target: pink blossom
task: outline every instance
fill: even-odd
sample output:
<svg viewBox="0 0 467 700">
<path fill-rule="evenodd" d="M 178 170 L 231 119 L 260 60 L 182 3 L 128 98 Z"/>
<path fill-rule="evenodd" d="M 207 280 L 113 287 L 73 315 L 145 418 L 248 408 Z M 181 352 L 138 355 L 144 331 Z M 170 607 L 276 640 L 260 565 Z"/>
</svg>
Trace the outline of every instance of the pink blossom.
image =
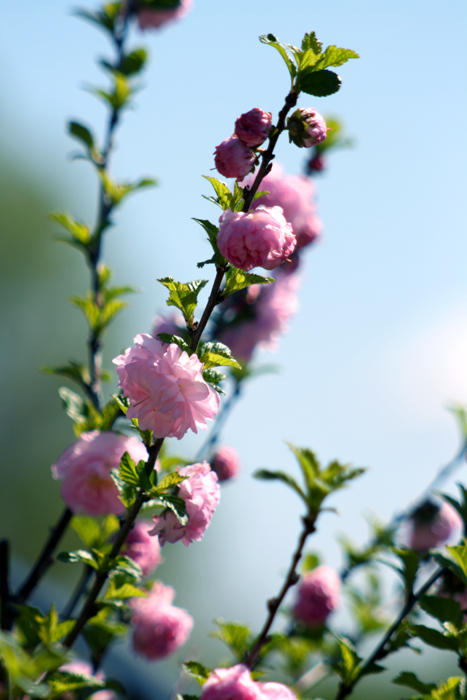
<svg viewBox="0 0 467 700">
<path fill-rule="evenodd" d="M 321 232 L 322 226 L 317 214 L 314 202 L 315 192 L 315 187 L 312 181 L 304 176 L 286 175 L 280 165 L 275 164 L 270 173 L 262 181 L 260 185 L 260 191 L 269 192 L 253 202 L 252 208 L 263 206 L 271 207 L 280 205 L 286 219 L 291 225 L 297 240 L 297 249 L 302 248 L 315 240 Z M 251 184 L 253 179 L 249 178 L 242 184 Z"/>
<path fill-rule="evenodd" d="M 254 108 L 249 111 L 241 115 L 235 122 L 235 133 L 238 138 L 247 145 L 253 147 L 258 146 L 264 142 L 268 135 L 271 126 L 272 118 L 272 114 L 268 112 L 264 111 L 259 108 Z"/>
<path fill-rule="evenodd" d="M 247 213 L 225 210 L 220 218 L 220 227 L 217 241 L 220 252 L 232 265 L 243 270 L 248 271 L 257 266 L 270 270 L 277 267 L 287 259 L 294 251 L 296 244 L 296 239 L 293 233 L 291 225 L 285 220 L 282 209 L 278 206 L 270 207 L 263 206 Z"/>
<path fill-rule="evenodd" d="M 329 614 L 334 611 L 339 604 L 340 600 L 340 579 L 337 573 L 328 566 L 322 565 L 304 574 L 299 585 L 293 612 L 296 619 L 310 626 L 315 626 L 323 624 L 326 620 Z"/>
<path fill-rule="evenodd" d="M 112 361 L 117 365 L 118 382 L 131 403 L 127 413 L 128 418 L 137 418 L 141 429 L 154 431 L 155 437 L 174 437 L 181 439 L 189 428 L 196 433 L 199 427 L 204 428 L 207 420 L 215 416 L 219 407 L 219 395 L 202 377 L 203 365 L 195 354 L 190 356 L 175 344 L 165 344 L 147 334 L 139 334 L 134 339 L 134 345 Z"/>
<path fill-rule="evenodd" d="M 314 172 L 322 172 L 325 168 L 326 163 L 324 158 L 321 154 L 317 153 L 308 161 L 307 165 L 307 169 L 308 173 L 312 174 Z"/>
<path fill-rule="evenodd" d="M 305 147 L 309 148 L 318 144 L 325 140 L 327 133 L 327 127 L 324 118 L 315 109 L 309 108 L 298 108 L 289 118 L 287 124 L 289 131 L 290 140 L 300 147 Z"/>
<path fill-rule="evenodd" d="M 75 512 L 96 516 L 113 513 L 118 514 L 124 512 L 125 508 L 119 499 L 117 488 L 110 474 L 111 470 L 118 467 L 122 456 L 127 451 L 134 461 L 147 460 L 148 456 L 144 445 L 135 437 L 128 437 L 111 432 L 92 431 L 81 434 L 78 440 L 64 451 L 52 468 L 53 477 L 62 481 L 61 495 L 67 505 Z"/>
<path fill-rule="evenodd" d="M 412 514 L 411 521 L 411 531 L 409 539 L 409 547 L 417 551 L 422 552 L 427 551 L 444 543 L 457 533 L 458 535 L 462 528 L 462 521 L 457 511 L 448 502 L 443 502 L 441 506 L 430 501 L 426 501 Z"/>
<path fill-rule="evenodd" d="M 163 659 L 173 653 L 186 642 L 193 625 L 193 620 L 187 611 L 172 605 L 175 593 L 173 588 L 157 582 L 146 597 L 133 598 L 130 603 L 133 613 L 132 619 L 133 633 L 132 641 L 134 650 L 149 660 Z"/>
<path fill-rule="evenodd" d="M 82 676 L 91 681 L 97 680 L 103 683 L 105 679 L 103 672 L 99 670 L 95 675 L 93 673 L 91 664 L 81 659 L 76 659 L 61 666 L 58 670 L 81 676 Z M 111 690 L 106 690 L 104 689 L 93 693 L 89 696 L 89 700 L 116 700 L 116 694 Z"/>
<path fill-rule="evenodd" d="M 220 500 L 220 489 L 217 476 L 211 469 L 207 461 L 183 467 L 178 469 L 179 474 L 187 477 L 180 485 L 177 494 L 185 503 L 188 520 L 187 525 L 181 525 L 172 511 L 165 511 L 162 515 L 153 517 L 155 525 L 150 534 L 159 536 L 160 545 L 164 545 L 167 542 L 176 542 L 180 540 L 187 546 L 192 542 L 201 540 L 203 535 Z"/>
<path fill-rule="evenodd" d="M 234 134 L 219 144 L 215 149 L 214 159 L 216 168 L 220 174 L 228 178 L 233 177 L 240 179 L 244 178 L 253 168 L 255 160 L 255 153 L 242 141 Z"/>
<path fill-rule="evenodd" d="M 289 320 L 298 309 L 297 291 L 300 279 L 296 272 L 287 272 L 281 268 L 276 273 L 276 281 L 267 285 L 254 285 L 249 287 L 245 302 L 251 317 L 238 323 L 233 323 L 220 332 L 220 338 L 231 350 L 234 356 L 245 362 L 250 361 L 254 351 L 258 347 L 272 349 L 276 347 L 279 336 L 286 331 Z M 241 318 L 243 309 L 239 311 Z"/>
<path fill-rule="evenodd" d="M 248 667 L 242 664 L 238 664 L 230 668 L 216 668 L 210 675 L 204 685 L 200 700 L 261 700 L 262 696 L 261 691 L 258 684 L 253 681 Z"/>
<path fill-rule="evenodd" d="M 161 27 L 168 22 L 180 19 L 185 16 L 191 7 L 191 0 L 180 0 L 179 5 L 173 9 L 157 9 L 145 8 L 137 9 L 137 19 L 138 25 L 141 30 L 154 29 Z"/>
<path fill-rule="evenodd" d="M 152 537 L 149 532 L 153 524 L 146 521 L 137 521 L 127 537 L 123 553 L 129 557 L 137 564 L 141 567 L 143 575 L 146 576 L 161 563 L 162 559 L 160 549 L 160 544 L 157 538 Z"/>
<path fill-rule="evenodd" d="M 218 449 L 214 455 L 211 462 L 212 469 L 215 471 L 220 482 L 225 481 L 236 476 L 239 470 L 239 462 L 238 453 L 231 446 L 223 446 Z"/>
<path fill-rule="evenodd" d="M 281 683 L 273 682 L 268 682 L 264 683 L 257 683 L 257 685 L 260 689 L 261 693 L 261 700 L 297 700 L 297 696 L 293 693 L 291 689 Z"/>
</svg>

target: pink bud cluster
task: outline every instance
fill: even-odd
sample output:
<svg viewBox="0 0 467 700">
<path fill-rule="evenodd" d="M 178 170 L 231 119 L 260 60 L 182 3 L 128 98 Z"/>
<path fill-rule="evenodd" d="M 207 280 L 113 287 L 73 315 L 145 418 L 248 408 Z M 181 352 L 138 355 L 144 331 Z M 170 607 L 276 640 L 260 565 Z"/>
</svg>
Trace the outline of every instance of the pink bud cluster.
<svg viewBox="0 0 467 700">
<path fill-rule="evenodd" d="M 210 675 L 204 685 L 200 700 L 297 700 L 297 696 L 286 686 L 281 683 L 271 682 L 258 682 L 254 681 L 247 666 L 240 663 L 230 668 L 217 668 Z"/>
<path fill-rule="evenodd" d="M 135 437 L 129 437 L 111 432 L 96 431 L 82 433 L 77 441 L 65 450 L 52 467 L 53 477 L 62 481 L 61 496 L 72 511 L 94 516 L 123 513 L 125 508 L 119 499 L 118 490 L 111 476 L 111 469 L 118 469 L 122 455 L 127 451 L 134 461 L 147 460 L 148 456 L 145 446 Z"/>
<path fill-rule="evenodd" d="M 339 576 L 334 570 L 327 566 L 321 565 L 303 575 L 298 587 L 295 604 L 294 605 L 293 612 L 295 619 L 309 626 L 323 625 L 330 613 L 334 611 L 339 604 L 340 600 L 340 590 L 341 584 Z"/>
<path fill-rule="evenodd" d="M 270 270 L 279 266 L 292 254 L 296 246 L 296 239 L 291 226 L 285 219 L 282 209 L 278 206 L 269 207 L 261 206 L 248 213 L 225 210 L 221 216 L 217 241 L 220 252 L 232 265 L 243 270 L 248 271 L 257 266 Z"/>
<path fill-rule="evenodd" d="M 231 446 L 223 446 L 218 449 L 214 455 L 211 462 L 211 467 L 216 473 L 220 482 L 229 480 L 235 477 L 239 470 L 239 462 L 238 453 Z"/>
<path fill-rule="evenodd" d="M 324 119 L 315 109 L 307 108 L 298 108 L 289 118 L 287 122 L 290 140 L 300 147 L 304 147 L 309 148 L 318 144 L 325 140 L 327 133 L 327 127 Z"/>
<path fill-rule="evenodd" d="M 220 174 L 230 178 L 243 179 L 254 167 L 256 159 L 255 149 L 265 141 L 271 128 L 272 114 L 257 108 L 251 110 L 241 115 L 236 121 L 234 134 L 215 147 L 215 165 Z"/>
<path fill-rule="evenodd" d="M 156 660 L 164 658 L 174 652 L 185 643 L 191 631 L 194 621 L 187 611 L 172 605 L 175 593 L 173 588 L 158 582 L 153 587 L 146 597 L 132 598 L 130 605 L 133 611 L 132 620 L 133 634 L 132 638 L 134 651 L 150 660 Z"/>
<path fill-rule="evenodd" d="M 409 538 L 409 547 L 419 552 L 425 552 L 446 542 L 456 534 L 459 535 L 462 529 L 462 521 L 457 511 L 448 503 L 444 501 L 441 505 L 428 501 L 417 508 L 413 513 L 411 517 L 411 530 Z"/>
<path fill-rule="evenodd" d="M 187 477 L 179 485 L 177 496 L 184 501 L 188 518 L 186 525 L 182 525 L 172 511 L 166 511 L 161 515 L 153 517 L 155 525 L 149 534 L 158 535 L 161 546 L 168 542 L 172 543 L 182 540 L 185 545 L 189 545 L 192 541 L 200 541 L 220 500 L 220 489 L 217 476 L 211 469 L 208 462 L 204 462 L 183 467 L 178 469 L 179 475 Z"/>
<path fill-rule="evenodd" d="M 219 407 L 219 394 L 202 378 L 203 365 L 194 353 L 190 356 L 174 344 L 165 344 L 147 334 L 139 334 L 134 339 L 134 345 L 112 360 L 117 367 L 119 383 L 131 403 L 126 416 L 138 419 L 139 427 L 144 430 L 153 430 L 155 437 L 174 437 L 181 439 L 190 428 L 196 433 L 199 427 L 204 428 L 207 420 L 215 416 Z"/>
</svg>

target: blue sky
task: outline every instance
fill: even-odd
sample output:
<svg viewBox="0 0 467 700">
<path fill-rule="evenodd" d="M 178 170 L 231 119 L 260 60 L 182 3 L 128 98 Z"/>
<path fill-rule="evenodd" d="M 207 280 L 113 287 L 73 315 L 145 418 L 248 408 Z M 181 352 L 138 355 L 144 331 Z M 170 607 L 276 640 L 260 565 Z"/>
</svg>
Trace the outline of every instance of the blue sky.
<svg viewBox="0 0 467 700">
<path fill-rule="evenodd" d="M 374 511 L 383 518 L 413 499 L 435 472 L 457 450 L 458 431 L 445 405 L 467 399 L 467 296 L 465 214 L 466 110 L 466 48 L 467 8 L 463 0 L 377 3 L 364 0 L 274 3 L 264 0 L 225 3 L 197 0 L 186 19 L 162 31 L 131 36 L 133 42 L 149 47 L 153 60 L 143 79 L 144 88 L 118 134 L 114 175 L 127 179 L 150 173 L 160 178 L 160 187 L 127 201 L 104 253 L 119 281 L 136 285 L 142 290 L 112 336 L 109 357 L 128 345 L 136 332 L 146 331 L 155 312 L 163 309 L 164 297 L 154 278 L 170 274 L 183 281 L 199 276 L 194 263 L 208 254 L 202 234 L 190 217 L 215 219 L 218 211 L 199 196 L 208 190 L 200 175 L 210 173 L 214 146 L 231 134 L 236 116 L 256 105 L 277 113 L 288 88 L 288 76 L 277 54 L 257 41 L 257 35 L 273 31 L 284 41 L 298 44 L 304 32 L 314 29 L 323 42 L 355 49 L 362 57 L 338 69 L 344 81 L 340 93 L 325 99 L 304 97 L 300 103 L 340 117 L 355 143 L 353 149 L 333 154 L 326 174 L 317 182 L 319 209 L 324 226 L 323 240 L 308 253 L 299 311 L 277 353 L 260 358 L 281 365 L 281 373 L 253 382 L 225 432 L 225 441 L 238 447 L 244 468 L 239 482 L 226 488 L 222 504 L 204 543 L 184 552 L 192 586 L 181 586 L 180 603 L 189 607 L 202 605 L 202 589 L 209 580 L 211 607 L 200 627 L 202 632 L 213 615 L 261 621 L 265 600 L 277 587 L 299 528 L 295 499 L 278 486 L 252 482 L 250 474 L 256 467 L 294 468 L 284 440 L 313 448 L 324 461 L 335 458 L 372 468 L 354 488 L 334 498 L 343 518 L 326 515 L 313 547 L 327 552 L 329 564 L 339 564 L 333 537 L 344 529 L 358 540 L 366 537 L 364 515 Z M 67 205 L 78 218 L 92 217 L 96 184 L 86 166 L 66 159 L 72 148 L 63 125 L 72 116 L 102 130 L 104 108 L 79 87 L 101 80 L 93 60 L 107 51 L 104 37 L 70 14 L 70 4 L 57 0 L 42 3 L 20 0 L 2 7 L 0 58 L 9 71 L 2 74 L 3 109 L 0 121 L 7 150 L 19 161 L 29 160 L 36 177 L 57 182 L 57 209 Z M 277 156 L 289 172 L 299 173 L 305 154 L 283 140 Z M 247 601 L 239 584 L 247 570 L 251 586 Z M 258 537 L 260 555 L 252 545 L 251 531 Z"/>
</svg>

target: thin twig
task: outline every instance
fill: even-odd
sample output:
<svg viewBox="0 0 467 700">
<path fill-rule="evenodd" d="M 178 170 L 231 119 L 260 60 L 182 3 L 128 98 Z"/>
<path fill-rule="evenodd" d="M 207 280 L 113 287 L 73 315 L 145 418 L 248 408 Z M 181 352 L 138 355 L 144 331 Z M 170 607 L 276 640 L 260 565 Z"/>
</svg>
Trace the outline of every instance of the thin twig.
<svg viewBox="0 0 467 700">
<path fill-rule="evenodd" d="M 303 517 L 303 522 L 304 526 L 300 536 L 297 547 L 293 555 L 286 578 L 277 596 L 269 600 L 267 604 L 268 608 L 268 615 L 261 631 L 251 649 L 246 655 L 245 659 L 245 663 L 251 670 L 258 661 L 259 654 L 263 645 L 267 642 L 269 632 L 279 608 L 289 589 L 296 584 L 299 578 L 297 571 L 298 564 L 302 556 L 305 543 L 309 535 L 315 531 L 315 526 L 316 518 Z"/>
<path fill-rule="evenodd" d="M 419 600 L 443 574 L 445 569 L 441 566 L 432 574 L 416 593 L 410 592 L 407 596 L 403 608 L 398 616 L 391 625 L 378 645 L 359 669 L 351 684 L 340 683 L 337 695 L 335 700 L 342 700 L 353 692 L 354 687 L 360 679 L 374 663 L 386 657 L 391 651 L 387 645 L 391 638 Z"/>
</svg>

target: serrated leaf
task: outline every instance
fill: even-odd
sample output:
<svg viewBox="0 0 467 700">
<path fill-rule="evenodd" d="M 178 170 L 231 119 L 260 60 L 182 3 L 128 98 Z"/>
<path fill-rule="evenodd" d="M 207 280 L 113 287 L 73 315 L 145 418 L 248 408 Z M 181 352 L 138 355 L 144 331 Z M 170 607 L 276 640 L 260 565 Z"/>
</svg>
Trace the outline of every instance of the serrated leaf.
<svg viewBox="0 0 467 700">
<path fill-rule="evenodd" d="M 235 292 L 254 284 L 268 284 L 272 283 L 276 280 L 271 277 L 266 277 L 259 275 L 245 272 L 232 266 L 229 266 L 226 272 L 225 281 L 225 285 L 222 291 L 223 296 L 227 296 Z"/>
<path fill-rule="evenodd" d="M 136 597 L 142 597 L 146 596 L 147 592 L 143 590 L 138 588 L 132 584 L 128 583 L 123 584 L 118 586 L 114 585 L 114 581 L 112 581 L 104 597 L 104 600 L 114 600 L 118 601 Z"/>
<path fill-rule="evenodd" d="M 203 287 L 207 284 L 208 280 L 197 280 L 187 283 L 176 282 L 172 277 L 167 277 L 158 279 L 159 282 L 168 289 L 170 293 L 167 301 L 167 305 L 176 307 L 182 312 L 189 327 L 192 327 L 194 314 L 197 304 L 198 296 Z"/>
<path fill-rule="evenodd" d="M 127 556 L 123 555 L 119 555 L 112 561 L 111 576 L 122 575 L 135 582 L 139 582 L 142 577 L 142 572 L 141 568 L 134 560 Z"/>
<path fill-rule="evenodd" d="M 230 348 L 222 343 L 209 341 L 209 342 L 202 343 L 198 349 L 198 357 L 203 364 L 205 369 L 220 366 L 229 366 L 240 369 L 241 365 L 233 357 L 231 353 Z"/>
<path fill-rule="evenodd" d="M 208 236 L 208 239 L 214 251 L 214 252 L 218 252 L 217 243 L 217 237 L 219 228 L 213 224 L 208 220 L 193 218 L 193 220 L 200 224 L 206 232 Z"/>
<path fill-rule="evenodd" d="M 302 51 L 311 50 L 317 55 L 321 54 L 322 50 L 322 43 L 317 38 L 316 33 L 313 31 L 305 34 L 302 40 L 301 47 Z"/>
<path fill-rule="evenodd" d="M 73 217 L 65 212 L 53 212 L 49 214 L 49 218 L 53 221 L 59 224 L 70 233 L 74 240 L 85 246 L 89 243 L 91 236 L 89 227 L 73 218 Z"/>
<path fill-rule="evenodd" d="M 127 450 L 122 456 L 120 461 L 119 470 L 119 475 L 120 479 L 126 483 L 136 486 L 139 486 L 140 481 L 140 477 L 137 469 L 136 464 L 132 459 Z"/>
<path fill-rule="evenodd" d="M 186 512 L 186 506 L 185 501 L 181 498 L 177 496 L 169 494 L 162 495 L 157 495 L 157 499 L 161 505 L 168 509 L 174 514 L 181 525 L 186 525 L 188 521 L 188 516 Z"/>
<path fill-rule="evenodd" d="M 333 94 L 339 90 L 341 85 L 341 79 L 334 71 L 324 70 L 315 71 L 313 66 L 305 69 L 299 73 L 298 79 L 299 81 L 298 86 L 300 91 L 319 97 L 323 97 Z"/>
<path fill-rule="evenodd" d="M 207 679 L 211 673 L 211 670 L 199 662 L 195 661 L 187 661 L 182 664 L 183 668 L 187 673 L 193 677 L 202 685 Z"/>
<path fill-rule="evenodd" d="M 158 333 L 157 336 L 159 339 L 168 344 L 174 343 L 181 349 L 186 352 L 190 355 L 192 352 L 189 346 L 184 339 L 179 336 L 173 334 L 165 333 Z"/>
<path fill-rule="evenodd" d="M 360 56 L 354 51 L 349 49 L 339 48 L 336 46 L 332 45 L 327 47 L 323 54 L 318 59 L 314 66 L 315 71 L 327 68 L 329 66 L 339 66 L 351 59 L 356 59 Z"/>
<path fill-rule="evenodd" d="M 212 368 L 204 369 L 202 373 L 203 379 L 213 387 L 217 391 L 221 394 L 225 394 L 224 389 L 220 385 L 226 378 L 225 374 L 219 370 Z"/>
<path fill-rule="evenodd" d="M 259 469 L 261 470 L 257 470 L 252 474 L 255 478 L 263 480 L 273 480 L 280 481 L 284 483 L 291 488 L 307 503 L 307 497 L 294 478 L 284 472 L 278 471 L 274 471 L 263 469 Z"/>
<path fill-rule="evenodd" d="M 430 646 L 441 649 L 456 650 L 458 645 L 455 637 L 443 633 L 435 629 L 430 628 L 424 625 L 410 625 L 410 631 L 411 635 L 417 637 Z"/>
<path fill-rule="evenodd" d="M 399 685 L 404 686 L 421 693 L 425 694 L 429 694 L 436 686 L 432 683 L 427 684 L 420 681 L 414 673 L 404 671 L 399 674 L 393 681 L 393 683 Z"/>
<path fill-rule="evenodd" d="M 98 565 L 95 559 L 91 553 L 85 550 L 80 549 L 70 552 L 62 552 L 58 554 L 57 559 L 64 563 L 75 563 L 82 562 L 96 570 L 98 569 Z"/>
<path fill-rule="evenodd" d="M 216 199 L 212 200 L 224 210 L 230 208 L 232 197 L 229 187 L 224 183 L 213 177 L 207 176 L 202 176 L 210 182 L 216 194 Z"/>
<path fill-rule="evenodd" d="M 289 55 L 284 45 L 282 45 L 274 35 L 270 33 L 270 34 L 260 36 L 259 39 L 261 43 L 271 46 L 276 49 L 281 56 L 287 67 L 292 80 L 296 74 L 296 68 Z"/>
<path fill-rule="evenodd" d="M 157 490 L 164 491 L 179 485 L 181 483 L 188 477 L 184 476 L 177 472 L 173 472 L 164 476 L 158 483 Z"/>
</svg>

